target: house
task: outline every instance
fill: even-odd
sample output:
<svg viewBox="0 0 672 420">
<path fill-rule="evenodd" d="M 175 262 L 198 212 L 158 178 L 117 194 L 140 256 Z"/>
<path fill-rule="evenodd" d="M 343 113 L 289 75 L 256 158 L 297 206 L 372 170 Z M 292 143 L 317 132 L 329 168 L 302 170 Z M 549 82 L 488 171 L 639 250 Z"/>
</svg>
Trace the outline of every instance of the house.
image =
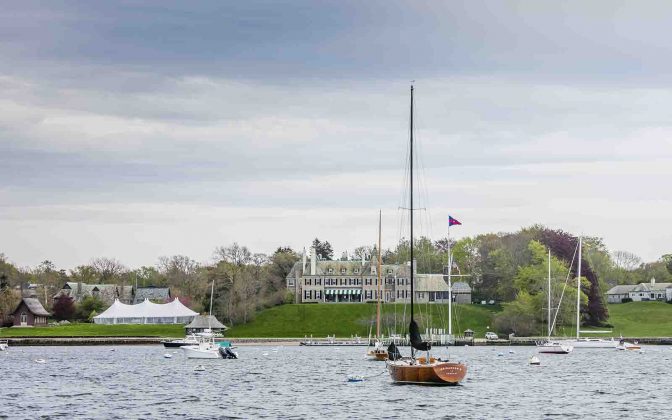
<svg viewBox="0 0 672 420">
<path fill-rule="evenodd" d="M 52 315 L 46 311 L 40 302 L 37 298 L 22 298 L 21 302 L 11 315 L 13 322 L 13 326 L 18 327 L 47 326 L 48 318 Z"/>
<path fill-rule="evenodd" d="M 186 334 L 188 335 L 190 334 L 202 332 L 206 329 L 210 329 L 214 333 L 220 333 L 224 331 L 229 328 L 216 319 L 215 315 L 198 315 L 194 317 L 191 323 L 185 326 Z"/>
<path fill-rule="evenodd" d="M 657 283 L 654 277 L 647 283 L 640 283 L 636 285 L 621 285 L 612 287 L 607 293 L 607 303 L 622 303 L 623 299 L 632 299 L 632 301 L 667 301 L 672 300 L 672 283 Z"/>
<path fill-rule="evenodd" d="M 139 287 L 134 290 L 133 304 L 137 304 L 142 302 L 147 299 L 153 302 L 167 302 L 171 300 L 170 288 L 166 287 L 149 286 L 145 287 Z"/>
<path fill-rule="evenodd" d="M 130 304 L 133 299 L 134 286 L 121 286 L 113 284 L 90 284 L 78 282 L 66 282 L 59 292 L 52 297 L 56 300 L 63 296 L 74 298 L 75 303 L 79 303 L 85 298 L 90 296 L 99 298 L 109 307 L 117 298 L 120 302 Z"/>
<path fill-rule="evenodd" d="M 312 249 L 309 266 L 304 252 L 303 261 L 297 262 L 292 268 L 286 278 L 286 287 L 295 293 L 297 303 L 334 303 L 373 302 L 377 301 L 380 288 L 381 300 L 385 302 L 410 302 L 410 263 L 402 264 L 382 264 L 380 268 L 380 287 L 378 282 L 378 265 L 375 257 L 368 261 L 364 258 L 360 261 L 329 261 L 317 259 Z M 446 276 L 442 274 L 419 274 L 415 273 L 415 301 L 419 303 L 447 303 L 449 296 Z M 471 303 L 471 289 L 467 283 L 459 282 L 453 285 L 453 302 L 458 303 Z"/>
<path fill-rule="evenodd" d="M 629 298 L 630 292 L 638 285 L 618 285 L 611 288 L 607 293 L 607 303 L 622 303 L 624 298 L 625 299 Z"/>
<path fill-rule="evenodd" d="M 656 283 L 655 278 L 652 278 L 649 283 L 640 283 L 629 293 L 629 297 L 634 301 L 665 301 L 667 297 L 666 294 L 666 288 L 672 287 L 672 283 Z"/>
</svg>

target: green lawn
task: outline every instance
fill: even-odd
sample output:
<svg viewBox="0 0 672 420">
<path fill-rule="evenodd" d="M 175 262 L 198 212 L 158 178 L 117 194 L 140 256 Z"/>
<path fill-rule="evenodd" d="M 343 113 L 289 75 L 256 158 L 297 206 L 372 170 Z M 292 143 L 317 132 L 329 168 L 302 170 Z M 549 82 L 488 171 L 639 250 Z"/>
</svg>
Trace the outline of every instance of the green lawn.
<svg viewBox="0 0 672 420">
<path fill-rule="evenodd" d="M 92 337 L 96 336 L 127 337 L 135 336 L 144 337 L 184 337 L 184 325 L 103 325 L 87 323 L 80 324 L 71 324 L 45 327 L 25 328 L 4 328 L 0 329 L 0 337 L 31 337 L 35 336 L 46 337 Z"/>
<path fill-rule="evenodd" d="M 610 317 L 609 322 L 613 327 L 613 331 L 615 335 L 621 335 L 629 337 L 672 337 L 672 304 L 661 302 L 631 302 L 623 304 L 612 304 L 608 305 Z"/>
<path fill-rule="evenodd" d="M 368 336 L 370 325 L 375 319 L 375 304 L 291 304 L 274 307 L 263 311 L 250 323 L 233 326 L 226 334 L 231 337 L 273 337 L 300 338 L 312 335 L 316 338 L 322 338 L 334 334 L 338 337 L 350 337 L 355 334 L 364 337 Z M 453 319 L 454 333 L 459 333 L 468 328 L 474 329 L 477 337 L 482 337 L 491 323 L 493 314 L 502 309 L 498 306 L 464 305 L 455 305 Z M 416 305 L 416 318 L 420 320 L 421 328 L 424 332 L 424 325 L 430 325 L 436 328 L 447 328 L 447 305 L 431 304 L 431 305 Z M 394 324 L 396 311 L 397 332 L 401 333 L 406 331 L 409 314 L 406 314 L 406 323 L 403 322 L 404 304 L 385 304 L 383 308 L 383 331 L 386 336 Z"/>
</svg>

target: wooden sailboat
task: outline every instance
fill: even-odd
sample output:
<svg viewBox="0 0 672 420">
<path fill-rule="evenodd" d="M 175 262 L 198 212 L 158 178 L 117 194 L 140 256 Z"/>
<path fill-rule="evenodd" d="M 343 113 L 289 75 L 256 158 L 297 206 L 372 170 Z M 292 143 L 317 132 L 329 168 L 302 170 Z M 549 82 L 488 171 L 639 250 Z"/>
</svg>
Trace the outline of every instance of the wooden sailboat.
<svg viewBox="0 0 672 420">
<path fill-rule="evenodd" d="M 369 359 L 381 361 L 387 360 L 388 356 L 388 352 L 384 346 L 382 340 L 380 328 L 381 308 L 382 287 L 381 270 L 382 266 L 381 257 L 381 236 L 382 214 L 382 210 L 379 214 L 379 233 L 378 244 L 377 267 L 377 298 L 376 321 L 376 333 L 374 347 L 366 352 Z"/>
<path fill-rule="evenodd" d="M 410 290 L 411 296 L 410 309 L 411 319 L 409 327 L 409 333 L 411 345 L 411 357 L 402 357 L 398 349 L 394 343 L 390 344 L 388 351 L 387 369 L 395 383 L 429 385 L 456 385 L 463 380 L 467 372 L 467 367 L 464 363 L 445 361 L 430 356 L 431 343 L 422 341 L 418 325 L 414 319 L 414 278 L 415 264 L 414 260 L 413 211 L 413 131 L 413 86 L 411 86 L 410 129 L 410 202 L 409 210 L 410 216 Z M 426 357 L 416 357 L 415 351 L 426 351 Z"/>
</svg>

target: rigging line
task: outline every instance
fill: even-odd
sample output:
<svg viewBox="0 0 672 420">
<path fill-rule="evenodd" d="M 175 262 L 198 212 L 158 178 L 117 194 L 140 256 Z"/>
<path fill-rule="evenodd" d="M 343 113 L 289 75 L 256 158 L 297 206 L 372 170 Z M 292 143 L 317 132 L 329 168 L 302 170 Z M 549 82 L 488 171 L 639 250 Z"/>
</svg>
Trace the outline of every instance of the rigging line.
<svg viewBox="0 0 672 420">
<path fill-rule="evenodd" d="M 578 243 L 575 248 L 573 256 L 569 266 L 568 271 L 559 301 L 558 305 L 558 309 L 555 314 L 552 325 L 551 330 L 554 330 L 555 328 L 557 317 L 560 311 L 560 307 L 566 288 L 568 284 L 571 273 L 571 269 L 574 263 L 574 261 L 577 255 L 578 249 Z M 580 290 L 577 290 L 577 293 L 580 293 Z"/>
</svg>

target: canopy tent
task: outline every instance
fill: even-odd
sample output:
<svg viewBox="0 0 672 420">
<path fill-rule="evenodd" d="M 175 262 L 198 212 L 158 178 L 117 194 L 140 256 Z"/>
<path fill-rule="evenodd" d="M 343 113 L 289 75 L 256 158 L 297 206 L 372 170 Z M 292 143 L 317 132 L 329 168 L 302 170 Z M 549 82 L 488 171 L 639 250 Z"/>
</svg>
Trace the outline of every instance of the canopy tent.
<svg viewBox="0 0 672 420">
<path fill-rule="evenodd" d="M 114 302 L 106 311 L 94 317 L 95 324 L 186 324 L 192 321 L 194 317 L 199 314 L 184 306 L 177 297 L 173 301 L 163 304 L 156 304 L 146 299 L 141 303 L 134 305 L 130 305 L 122 303 L 116 298 Z"/>
</svg>

